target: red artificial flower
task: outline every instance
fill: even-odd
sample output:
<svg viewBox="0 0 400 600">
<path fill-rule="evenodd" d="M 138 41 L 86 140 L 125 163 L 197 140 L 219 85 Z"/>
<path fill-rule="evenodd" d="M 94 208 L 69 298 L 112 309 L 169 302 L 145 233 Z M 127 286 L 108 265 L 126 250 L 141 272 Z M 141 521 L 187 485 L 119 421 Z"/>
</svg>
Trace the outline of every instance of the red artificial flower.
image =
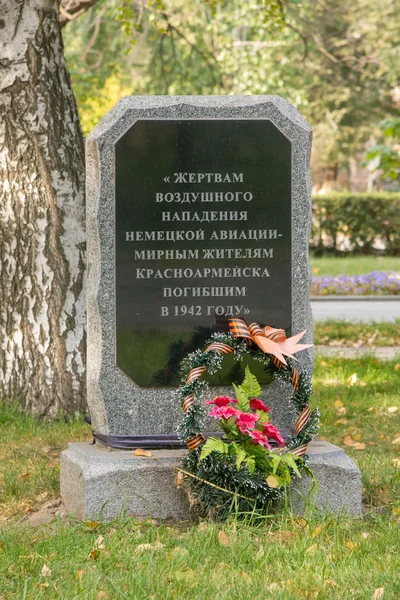
<svg viewBox="0 0 400 600">
<path fill-rule="evenodd" d="M 259 416 L 255 414 L 237 411 L 236 412 L 237 415 L 236 420 L 236 424 L 239 430 L 243 433 L 248 433 L 249 431 L 254 429 L 255 422 L 259 419 Z"/>
<path fill-rule="evenodd" d="M 271 439 L 273 439 L 277 442 L 280 447 L 284 446 L 284 441 L 280 433 L 276 427 L 269 423 L 262 423 L 263 429 L 263 433 Z"/>
<path fill-rule="evenodd" d="M 256 398 L 251 398 L 250 401 L 250 409 L 256 411 L 270 412 L 270 409 L 260 400 Z"/>
<path fill-rule="evenodd" d="M 226 419 L 226 420 L 235 415 L 236 415 L 237 411 L 234 408 L 225 406 L 217 407 L 219 406 L 214 406 L 214 407 L 211 412 L 208 413 L 208 415 L 217 418 L 221 418 Z"/>
<path fill-rule="evenodd" d="M 271 449 L 271 447 L 266 436 L 262 433 L 258 431 L 252 431 L 248 433 L 256 444 L 261 445 L 268 448 L 269 449 Z"/>
<path fill-rule="evenodd" d="M 211 400 L 207 400 L 204 405 L 214 405 L 218 407 L 222 407 L 226 406 L 230 403 L 236 403 L 237 401 L 236 399 L 232 399 L 228 397 L 224 396 L 218 396 Z"/>
</svg>

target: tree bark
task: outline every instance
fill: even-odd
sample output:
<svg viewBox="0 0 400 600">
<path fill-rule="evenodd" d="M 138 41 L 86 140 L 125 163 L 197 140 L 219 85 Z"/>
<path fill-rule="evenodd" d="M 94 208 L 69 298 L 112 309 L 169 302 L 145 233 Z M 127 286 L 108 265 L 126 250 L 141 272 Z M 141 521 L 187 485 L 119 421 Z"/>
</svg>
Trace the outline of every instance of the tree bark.
<svg viewBox="0 0 400 600">
<path fill-rule="evenodd" d="M 0 398 L 17 399 L 27 411 L 44 415 L 55 415 L 85 407 L 85 310 L 84 287 L 85 243 L 84 220 L 84 148 L 75 101 L 63 53 L 63 46 L 58 19 L 59 5 L 57 0 L 0 0 Z"/>
</svg>

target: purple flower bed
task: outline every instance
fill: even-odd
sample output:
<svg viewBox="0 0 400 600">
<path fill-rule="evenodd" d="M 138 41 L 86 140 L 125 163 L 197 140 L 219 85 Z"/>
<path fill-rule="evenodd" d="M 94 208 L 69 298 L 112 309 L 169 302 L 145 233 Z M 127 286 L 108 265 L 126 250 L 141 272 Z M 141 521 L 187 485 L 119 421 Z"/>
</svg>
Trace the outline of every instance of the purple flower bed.
<svg viewBox="0 0 400 600">
<path fill-rule="evenodd" d="M 352 276 L 341 275 L 336 277 L 328 276 L 313 277 L 312 282 L 311 295 L 315 296 L 332 295 L 400 295 L 400 274 L 394 273 L 388 273 L 376 271 L 364 275 Z"/>
</svg>

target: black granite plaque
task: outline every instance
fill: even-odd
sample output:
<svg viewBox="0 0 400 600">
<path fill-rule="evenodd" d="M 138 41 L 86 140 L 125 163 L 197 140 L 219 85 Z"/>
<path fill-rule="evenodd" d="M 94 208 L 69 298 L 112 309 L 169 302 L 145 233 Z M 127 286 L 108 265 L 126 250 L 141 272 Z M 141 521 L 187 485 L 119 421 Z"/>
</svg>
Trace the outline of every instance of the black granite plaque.
<svg viewBox="0 0 400 600">
<path fill-rule="evenodd" d="M 177 385 L 179 361 L 190 352 L 202 346 L 214 330 L 226 330 L 229 317 L 241 317 L 248 321 L 284 328 L 291 333 L 291 143 L 269 120 L 200 120 L 138 120 L 116 144 L 116 316 L 117 338 L 116 358 L 118 366 L 140 386 Z M 211 383 L 231 383 L 232 371 L 225 382 L 220 374 Z M 227 369 L 236 369 L 231 357 L 226 357 Z"/>
</svg>

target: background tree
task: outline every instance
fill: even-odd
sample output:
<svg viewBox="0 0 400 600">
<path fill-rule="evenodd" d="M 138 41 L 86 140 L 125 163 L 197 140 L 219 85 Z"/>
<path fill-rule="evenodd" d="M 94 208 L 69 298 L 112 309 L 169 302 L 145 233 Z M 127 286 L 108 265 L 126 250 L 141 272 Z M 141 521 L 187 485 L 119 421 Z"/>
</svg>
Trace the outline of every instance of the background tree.
<svg viewBox="0 0 400 600">
<path fill-rule="evenodd" d="M 293 3 L 264 0 L 222 0 L 206 2 L 202 0 L 161 0 L 155 1 L 133 0 L 98 0 L 95 8 L 65 30 L 66 50 L 84 128 L 87 132 L 118 97 L 129 94 L 279 94 L 291 101 L 314 126 L 313 178 L 316 183 L 335 186 L 339 171 L 359 169 L 367 148 L 380 133 L 378 125 L 383 118 L 392 116 L 399 109 L 397 75 L 399 68 L 400 14 L 395 0 L 356 0 L 350 3 L 343 0 L 318 0 L 314 2 Z"/>
<path fill-rule="evenodd" d="M 69 75 L 63 55 L 63 47 L 58 20 L 59 6 L 56 0 L 0 0 L 0 332 L 0 398 L 19 398 L 25 409 L 46 415 L 75 410 L 85 404 L 85 304 L 83 288 L 85 249 L 84 214 L 84 158 L 83 141 Z"/>
</svg>

